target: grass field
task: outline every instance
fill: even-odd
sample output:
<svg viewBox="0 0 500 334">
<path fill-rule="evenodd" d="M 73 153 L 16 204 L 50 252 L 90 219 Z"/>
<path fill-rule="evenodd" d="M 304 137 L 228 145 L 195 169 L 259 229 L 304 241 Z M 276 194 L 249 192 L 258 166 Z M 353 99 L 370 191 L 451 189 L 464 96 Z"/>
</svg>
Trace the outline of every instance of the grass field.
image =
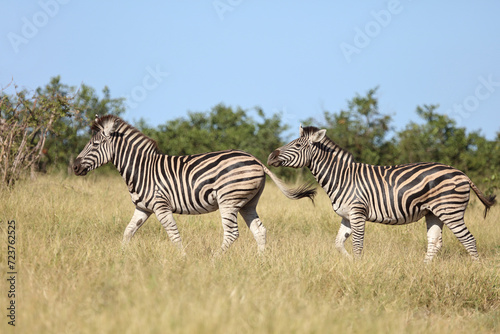
<svg viewBox="0 0 500 334">
<path fill-rule="evenodd" d="M 309 200 L 293 201 L 286 199 L 272 183 L 268 183 L 258 207 L 259 214 L 268 231 L 268 248 L 264 255 L 258 256 L 256 241 L 240 218 L 240 237 L 225 255 L 219 258 L 211 257 L 222 241 L 222 229 L 218 212 L 200 216 L 175 216 L 188 256 L 182 257 L 154 216 L 139 230 L 127 248 L 121 248 L 122 233 L 134 210 L 124 183 L 120 177 L 92 173 L 86 177 L 42 176 L 35 181 L 20 182 L 12 191 L 0 192 L 1 283 L 0 288 L 0 333 L 319 333 L 500 333 L 500 205 L 494 206 L 485 220 L 482 216 L 483 208 L 474 194 L 466 216 L 467 225 L 477 240 L 481 263 L 473 263 L 463 247 L 447 228 L 444 232 L 444 247 L 431 265 L 423 265 L 426 247 L 426 228 L 423 222 L 397 227 L 367 224 L 363 259 L 356 261 L 345 259 L 335 250 L 333 242 L 341 220 L 333 211 L 322 189 L 314 206 Z M 7 237 L 6 221 L 16 220 L 16 327 L 8 326 Z M 346 246 L 351 252 L 351 238 Z"/>
</svg>

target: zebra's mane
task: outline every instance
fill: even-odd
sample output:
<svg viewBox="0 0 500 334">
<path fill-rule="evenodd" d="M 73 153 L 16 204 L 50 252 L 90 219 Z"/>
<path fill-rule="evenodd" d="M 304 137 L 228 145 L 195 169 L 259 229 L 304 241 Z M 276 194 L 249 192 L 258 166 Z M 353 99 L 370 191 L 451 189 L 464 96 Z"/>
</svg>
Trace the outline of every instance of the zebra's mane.
<svg viewBox="0 0 500 334">
<path fill-rule="evenodd" d="M 319 128 L 312 126 L 302 127 L 303 135 L 304 136 L 309 137 L 311 135 L 315 133 L 320 130 Z"/>
<path fill-rule="evenodd" d="M 105 115 L 95 120 L 91 126 L 91 130 L 98 132 L 103 130 L 109 123 L 115 123 L 114 129 L 119 130 L 119 132 L 115 131 L 112 132 L 112 135 L 117 133 L 130 135 L 138 133 L 141 136 L 151 145 L 152 145 L 156 153 L 161 153 L 158 146 L 157 142 L 144 134 L 136 128 L 132 126 L 120 118 L 114 115 Z"/>
<path fill-rule="evenodd" d="M 326 135 L 325 136 L 322 140 L 321 143 L 322 146 L 321 149 L 328 152 L 333 152 L 337 151 L 338 153 L 342 151 L 343 155 L 354 161 L 354 159 L 352 153 L 345 149 L 341 147 Z M 320 130 L 319 128 L 313 126 L 309 126 L 307 127 L 303 127 L 303 136 L 308 137 Z"/>
</svg>

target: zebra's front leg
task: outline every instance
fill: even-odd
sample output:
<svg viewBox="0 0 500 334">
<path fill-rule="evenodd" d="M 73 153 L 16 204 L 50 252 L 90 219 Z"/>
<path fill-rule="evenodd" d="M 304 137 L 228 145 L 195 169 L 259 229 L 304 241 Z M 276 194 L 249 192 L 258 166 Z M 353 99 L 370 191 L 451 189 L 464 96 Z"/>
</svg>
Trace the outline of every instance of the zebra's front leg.
<svg viewBox="0 0 500 334">
<path fill-rule="evenodd" d="M 351 227 L 352 231 L 353 249 L 353 254 L 355 258 L 360 258 L 362 254 L 364 239 L 366 219 L 365 215 L 358 213 L 354 213 L 356 214 L 351 214 L 350 219 Z"/>
<path fill-rule="evenodd" d="M 131 219 L 124 232 L 122 243 L 124 245 L 128 243 L 136 232 L 145 222 L 149 217 L 151 214 L 151 212 L 147 212 L 136 208 L 132 218 Z"/>
<path fill-rule="evenodd" d="M 179 233 L 177 225 L 172 212 L 170 209 L 163 209 L 163 208 L 156 211 L 155 213 L 158 219 L 167 232 L 170 239 L 179 250 L 181 251 L 182 255 L 186 255 L 182 243 L 181 237 Z"/>
<path fill-rule="evenodd" d="M 350 223 L 348 219 L 342 218 L 341 224 L 337 235 L 335 241 L 335 246 L 338 251 L 343 255 L 348 257 L 351 258 L 351 256 L 347 251 L 345 248 L 345 242 L 349 237 L 352 233 L 352 231 Z"/>
</svg>

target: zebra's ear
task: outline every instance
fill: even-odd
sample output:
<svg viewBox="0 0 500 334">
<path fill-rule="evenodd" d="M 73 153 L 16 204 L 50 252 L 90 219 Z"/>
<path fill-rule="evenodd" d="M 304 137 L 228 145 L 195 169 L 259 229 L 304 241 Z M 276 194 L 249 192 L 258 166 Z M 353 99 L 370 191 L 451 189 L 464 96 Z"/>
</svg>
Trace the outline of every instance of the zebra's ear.
<svg viewBox="0 0 500 334">
<path fill-rule="evenodd" d="M 115 119 L 112 121 L 104 123 L 103 132 L 105 136 L 109 136 L 117 130 L 120 123 L 120 121 L 119 119 Z"/>
<path fill-rule="evenodd" d="M 301 138 L 302 136 L 303 138 L 304 132 L 302 125 L 300 123 L 299 133 Z"/>
<path fill-rule="evenodd" d="M 326 129 L 321 129 L 314 133 L 310 138 L 311 142 L 314 143 L 319 142 L 325 137 L 326 133 Z"/>
</svg>

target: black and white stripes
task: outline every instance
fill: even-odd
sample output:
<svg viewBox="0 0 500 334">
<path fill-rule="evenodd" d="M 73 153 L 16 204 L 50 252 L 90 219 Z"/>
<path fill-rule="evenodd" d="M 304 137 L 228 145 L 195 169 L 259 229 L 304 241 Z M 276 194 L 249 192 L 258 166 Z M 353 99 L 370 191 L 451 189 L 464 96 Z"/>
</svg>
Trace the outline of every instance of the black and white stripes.
<svg viewBox="0 0 500 334">
<path fill-rule="evenodd" d="M 224 232 L 222 251 L 226 250 L 238 237 L 237 212 L 241 214 L 256 239 L 259 251 L 264 250 L 266 241 L 266 230 L 256 213 L 256 206 L 265 184 L 265 174 L 269 175 L 279 188 L 288 198 L 295 199 L 306 197 L 314 198 L 315 190 L 307 186 L 296 189 L 289 189 L 255 157 L 243 151 L 231 150 L 185 156 L 170 156 L 161 154 L 155 142 L 136 129 L 115 116 L 104 116 L 94 122 L 92 128 L 96 133 L 76 159 L 73 167 L 76 175 L 82 175 L 109 162 L 114 164 L 126 182 L 136 210 L 124 233 L 124 242 L 129 241 L 135 233 L 144 223 L 153 212 L 165 228 L 171 240 L 182 250 L 182 243 L 173 214 L 200 214 L 220 210 Z"/>
<path fill-rule="evenodd" d="M 396 225 L 414 222 L 426 216 L 428 247 L 425 261 L 429 262 L 442 246 L 442 226 L 446 224 L 474 259 L 478 258 L 475 239 L 464 224 L 464 215 L 469 199 L 471 186 L 485 206 L 487 211 L 495 202 L 495 196 L 485 197 L 464 173 L 452 167 L 437 163 L 417 163 L 394 166 L 376 166 L 355 162 L 351 154 L 338 146 L 326 136 L 326 130 L 320 130 L 314 127 L 301 128 L 299 138 L 276 150 L 269 156 L 268 164 L 275 166 L 285 166 L 297 168 L 307 166 L 328 195 L 336 212 L 343 218 L 335 243 L 340 252 L 347 255 L 344 244 L 349 235 L 353 234 L 353 252 L 357 257 L 361 254 L 363 246 L 365 221 Z"/>
</svg>

